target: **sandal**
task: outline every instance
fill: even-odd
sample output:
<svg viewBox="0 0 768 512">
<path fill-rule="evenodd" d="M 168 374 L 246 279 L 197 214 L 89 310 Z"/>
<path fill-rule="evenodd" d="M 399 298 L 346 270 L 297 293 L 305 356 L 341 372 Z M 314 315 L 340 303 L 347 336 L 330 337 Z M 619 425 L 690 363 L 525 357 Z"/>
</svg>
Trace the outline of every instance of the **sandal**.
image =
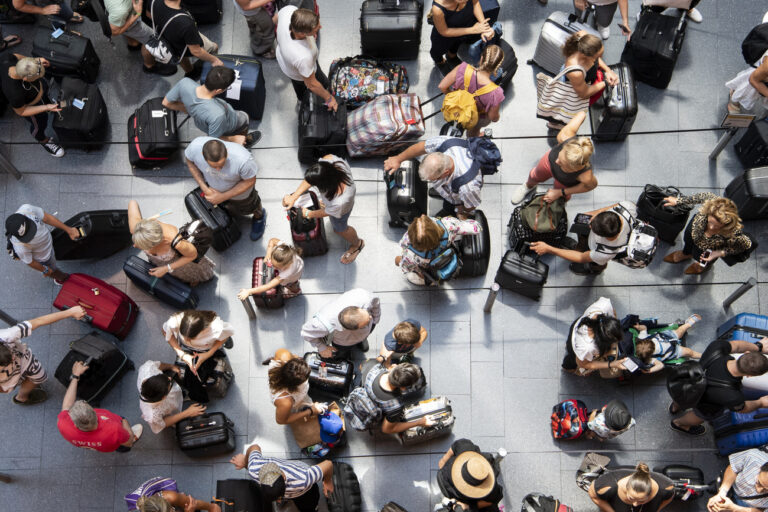
<svg viewBox="0 0 768 512">
<path fill-rule="evenodd" d="M 3 51 L 9 48 L 19 45 L 22 41 L 21 37 L 17 35 L 9 35 L 3 39 L 0 43 L 0 51 Z"/>
<path fill-rule="evenodd" d="M 72 17 L 70 18 L 69 22 L 72 23 L 78 24 L 79 23 L 83 23 L 84 19 L 82 15 L 76 12 L 74 12 Z"/>
<path fill-rule="evenodd" d="M 363 250 L 364 246 L 364 240 L 361 239 L 359 245 L 356 249 L 352 251 L 348 251 L 343 254 L 340 260 L 342 264 L 349 264 L 355 261 L 359 253 Z"/>
<path fill-rule="evenodd" d="M 16 404 L 26 406 L 38 404 L 44 402 L 48 397 L 47 393 L 44 389 L 40 388 L 33 388 L 28 395 L 27 400 L 23 401 L 18 400 L 18 393 L 13 398 L 13 402 Z"/>
<path fill-rule="evenodd" d="M 684 323 L 692 327 L 693 325 L 702 319 L 701 315 L 696 314 L 692 314 L 686 319 Z"/>
</svg>

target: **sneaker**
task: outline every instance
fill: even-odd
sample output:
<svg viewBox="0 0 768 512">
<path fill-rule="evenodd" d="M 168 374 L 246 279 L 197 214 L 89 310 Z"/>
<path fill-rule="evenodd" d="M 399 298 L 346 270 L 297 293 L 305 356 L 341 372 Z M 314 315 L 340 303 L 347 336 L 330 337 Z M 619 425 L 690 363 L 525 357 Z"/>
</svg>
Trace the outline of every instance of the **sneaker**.
<svg viewBox="0 0 768 512">
<path fill-rule="evenodd" d="M 155 63 L 151 68 L 146 66 L 142 65 L 143 72 L 147 74 L 157 74 L 161 76 L 171 76 L 175 74 L 177 70 L 177 66 L 169 64 Z"/>
<path fill-rule="evenodd" d="M 139 424 L 138 424 L 131 426 L 131 430 L 134 436 L 135 440 L 134 442 L 136 442 L 140 439 L 143 432 L 143 425 Z"/>
<path fill-rule="evenodd" d="M 762 19 L 762 23 L 768 23 L 768 10 L 764 15 Z"/>
<path fill-rule="evenodd" d="M 519 187 L 514 190 L 512 194 L 510 199 L 512 204 L 518 204 L 524 201 L 524 200 L 536 187 L 529 187 L 523 182 Z"/>
<path fill-rule="evenodd" d="M 244 146 L 245 148 L 249 149 L 253 146 L 259 142 L 262 137 L 262 133 L 256 129 L 255 131 L 249 132 L 246 136 L 246 140 Z"/>
<path fill-rule="evenodd" d="M 233 347 L 233 341 L 232 337 L 230 337 L 225 341 L 224 348 L 227 349 L 232 349 Z"/>
<path fill-rule="evenodd" d="M 691 8 L 693 9 L 688 10 L 687 15 L 688 18 L 692 21 L 696 23 L 700 23 L 703 21 L 703 17 L 701 13 L 695 8 Z"/>
<path fill-rule="evenodd" d="M 42 147 L 53 156 L 57 158 L 64 157 L 65 153 L 64 149 L 60 146 L 52 141 L 48 141 L 50 142 L 40 144 Z"/>
<path fill-rule="evenodd" d="M 358 348 L 363 352 L 367 352 L 369 349 L 370 348 L 367 339 L 362 341 L 358 344 Z"/>
<path fill-rule="evenodd" d="M 257 219 L 255 217 L 252 221 L 252 225 L 251 228 L 250 237 L 252 241 L 256 241 L 263 237 L 265 229 L 267 215 L 267 211 L 263 207 L 262 212 L 262 217 Z"/>
<path fill-rule="evenodd" d="M 598 26 L 598 31 L 600 35 L 603 40 L 607 40 L 610 36 L 610 27 L 602 27 Z"/>
<path fill-rule="evenodd" d="M 698 425 L 692 426 L 687 430 L 675 424 L 673 420 L 670 423 L 670 428 L 674 430 L 688 435 L 695 436 L 703 436 L 706 432 L 706 427 L 703 425 Z"/>
</svg>

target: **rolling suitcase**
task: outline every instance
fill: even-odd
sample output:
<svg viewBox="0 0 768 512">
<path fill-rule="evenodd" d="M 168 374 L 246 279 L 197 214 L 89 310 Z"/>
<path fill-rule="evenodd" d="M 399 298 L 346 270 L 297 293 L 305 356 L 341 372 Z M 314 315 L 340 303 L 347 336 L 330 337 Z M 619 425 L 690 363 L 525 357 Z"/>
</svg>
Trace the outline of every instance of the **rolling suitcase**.
<svg viewBox="0 0 768 512">
<path fill-rule="evenodd" d="M 216 484 L 216 494 L 214 500 L 220 507 L 222 512 L 266 512 L 263 505 L 259 486 L 254 480 L 250 479 L 232 479 L 218 480 Z"/>
<path fill-rule="evenodd" d="M 362 501 L 359 481 L 351 465 L 343 462 L 334 461 L 332 478 L 334 490 L 326 498 L 329 512 L 362 512 Z"/>
<path fill-rule="evenodd" d="M 77 398 L 87 401 L 90 405 L 97 405 L 106 393 L 115 386 L 122 376 L 127 372 L 134 369 L 134 365 L 124 352 L 119 349 L 115 343 L 103 337 L 100 333 L 94 331 L 70 343 L 70 349 L 56 369 L 55 378 L 66 388 L 69 384 L 73 366 L 76 361 L 88 362 L 89 369 L 82 375 L 78 383 Z"/>
<path fill-rule="evenodd" d="M 745 169 L 768 166 L 768 121 L 762 120 L 756 120 L 750 124 L 742 137 L 734 146 L 738 158 Z"/>
<path fill-rule="evenodd" d="M 652 471 L 662 474 L 673 481 L 675 498 L 685 501 L 697 498 L 704 494 L 703 490 L 699 488 L 705 486 L 704 474 L 700 468 L 682 464 L 671 464 L 663 467 L 655 467 Z M 713 491 L 708 489 L 707 492 L 715 493 L 717 489 Z M 700 487 L 695 489 L 690 486 L 692 486 Z"/>
<path fill-rule="evenodd" d="M 419 160 L 411 159 L 402 163 L 400 168 L 393 174 L 384 173 L 384 179 L 387 190 L 386 192 L 387 206 L 390 218 L 389 227 L 405 227 L 422 214 L 427 214 L 428 192 L 428 184 L 421 180 L 418 174 Z"/>
<path fill-rule="evenodd" d="M 426 131 L 419 98 L 416 94 L 386 94 L 376 98 L 362 107 L 355 110 L 347 115 L 347 140 L 346 145 L 350 157 L 381 156 L 397 153 L 423 136 Z"/>
<path fill-rule="evenodd" d="M 199 219 L 213 231 L 213 240 L 211 245 L 216 251 L 221 252 L 233 245 L 241 237 L 241 232 L 237 223 L 224 208 L 213 205 L 206 200 L 199 186 L 185 196 L 185 207 L 193 219 Z"/>
<path fill-rule="evenodd" d="M 262 120 L 266 96 L 265 81 L 261 62 L 253 57 L 234 55 L 216 55 L 226 67 L 236 70 L 236 78 L 224 94 L 219 96 L 232 106 L 236 110 L 246 111 L 251 120 Z M 212 66 L 206 61 L 203 66 L 200 82 L 204 83 L 208 73 Z M 206 3 L 212 0 L 201 0 Z"/>
<path fill-rule="evenodd" d="M 629 66 L 624 63 L 620 63 L 610 66 L 617 74 L 619 78 L 619 84 L 613 87 L 607 86 L 599 100 L 589 107 L 591 125 L 594 141 L 620 141 L 625 139 L 630 132 L 636 118 L 638 110 L 636 84 Z"/>
<path fill-rule="evenodd" d="M 490 254 L 490 234 L 487 220 L 484 213 L 479 209 L 474 212 L 474 220 L 478 222 L 481 230 L 478 234 L 469 236 L 467 235 L 462 236 L 459 243 L 459 250 L 462 263 L 459 276 L 464 277 L 472 277 L 484 275 L 487 271 Z"/>
<path fill-rule="evenodd" d="M 678 235 L 685 227 L 689 219 L 690 208 L 678 206 L 662 206 L 664 199 L 669 196 L 680 197 L 680 191 L 674 187 L 662 187 L 646 184 L 636 203 L 637 209 L 637 218 L 656 228 L 660 239 L 673 245 Z"/>
<path fill-rule="evenodd" d="M 328 245 L 325 233 L 323 218 L 309 219 L 302 218 L 300 207 L 303 206 L 311 210 L 315 210 L 319 208 L 317 197 L 313 191 L 310 191 L 301 197 L 289 211 L 287 217 L 290 223 L 291 233 L 294 245 L 301 248 L 305 257 L 322 255 L 328 252 Z"/>
<path fill-rule="evenodd" d="M 92 84 L 97 77 L 100 65 L 100 60 L 91 42 L 88 38 L 68 30 L 55 37 L 54 36 L 57 32 L 46 26 L 38 26 L 35 30 L 32 51 L 32 56 L 45 58 L 50 62 L 50 66 L 46 70 L 47 74 L 57 77 L 70 76 L 80 78 Z"/>
<path fill-rule="evenodd" d="M 522 244 L 517 248 L 508 250 L 503 257 L 494 280 L 501 287 L 537 301 L 540 300 L 542 290 L 547 281 L 549 266 L 539 260 L 539 257 L 528 248 L 528 244 Z"/>
<path fill-rule="evenodd" d="M 127 210 L 103 210 L 99 211 L 88 211 L 80 213 L 64 222 L 67 226 L 79 228 L 80 237 L 73 241 L 66 232 L 57 228 L 53 230 L 52 235 L 54 252 L 57 260 L 100 259 L 106 258 L 133 244 L 128 224 Z"/>
<path fill-rule="evenodd" d="M 315 163 L 318 159 L 327 154 L 332 154 L 342 156 L 346 153 L 347 125 L 347 119 L 346 106 L 339 101 L 337 112 L 329 111 L 320 97 L 307 91 L 301 102 L 298 117 L 298 133 L 299 137 L 298 158 L 301 163 L 309 165 Z"/>
<path fill-rule="evenodd" d="M 168 109 L 162 105 L 162 97 L 148 99 L 129 118 L 127 127 L 129 160 L 133 168 L 141 168 L 156 169 L 167 163 L 179 147 L 179 139 L 176 121 L 176 111 Z"/>
<path fill-rule="evenodd" d="M 403 421 L 408 422 L 417 420 L 428 415 L 434 421 L 434 425 L 427 427 L 422 426 L 412 427 L 397 435 L 401 444 L 408 446 L 450 434 L 452 430 L 455 420 L 452 411 L 450 400 L 443 396 L 438 396 L 407 406 L 403 410 Z"/>
<path fill-rule="evenodd" d="M 743 220 L 764 219 L 768 218 L 768 167 L 764 167 L 746 170 L 742 175 L 732 180 L 725 189 L 725 197 L 731 199 L 738 207 L 739 215 Z"/>
<path fill-rule="evenodd" d="M 518 59 L 512 46 L 500 37 L 495 44 L 501 48 L 504 54 L 504 58 L 499 69 L 499 73 L 493 77 L 493 81 L 502 88 L 506 88 L 514 76 L 518 68 Z"/>
<path fill-rule="evenodd" d="M 351 387 L 353 378 L 354 368 L 353 363 L 347 360 L 333 359 L 324 359 L 316 352 L 309 352 L 304 355 L 304 359 L 310 367 L 311 372 L 309 378 L 310 390 L 337 398 L 341 398 L 347 395 Z"/>
<path fill-rule="evenodd" d="M 669 16 L 650 11 L 642 10 L 636 26 L 622 53 L 621 61 L 627 63 L 632 69 L 635 79 L 657 88 L 663 89 L 667 87 L 671 79 L 677 59 L 683 44 L 687 24 L 685 10 L 676 16 Z"/>
<path fill-rule="evenodd" d="M 764 445 L 768 442 L 768 409 L 758 409 L 749 413 L 743 413 L 727 412 L 711 422 L 714 428 L 716 446 L 719 453 L 724 456 L 739 451 Z"/>
<path fill-rule="evenodd" d="M 253 260 L 252 281 L 252 287 L 255 288 L 268 283 L 278 276 L 279 272 L 271 265 L 266 264 L 263 257 L 258 257 Z M 262 294 L 250 295 L 256 307 L 270 309 L 280 309 L 284 304 L 283 290 L 282 285 L 279 285 Z"/>
<path fill-rule="evenodd" d="M 110 333 L 120 340 L 124 340 L 135 322 L 139 309 L 135 302 L 124 293 L 113 286 L 97 278 L 82 273 L 72 273 L 63 284 L 53 303 L 57 309 L 62 310 L 81 305 L 87 312 L 86 320 L 94 327 Z"/>
<path fill-rule="evenodd" d="M 547 18 L 542 27 L 533 57 L 529 63 L 535 63 L 549 73 L 554 75 L 558 73 L 565 62 L 565 58 L 562 52 L 562 46 L 570 35 L 579 31 L 584 30 L 590 34 L 600 37 L 599 33 L 586 22 L 589 11 L 585 10 L 581 19 L 575 15 L 560 11 L 555 11 Z"/>
<path fill-rule="evenodd" d="M 235 449 L 235 441 L 234 424 L 224 413 L 216 412 L 209 412 L 193 418 L 185 418 L 176 424 L 176 435 L 178 446 L 182 452 L 191 457 L 202 457 L 225 454 L 231 452 Z"/>
<path fill-rule="evenodd" d="M 193 17 L 197 25 L 216 24 L 221 20 L 223 11 L 222 0 L 183 0 L 181 4 L 183 9 L 187 10 Z"/>
<path fill-rule="evenodd" d="M 328 74 L 330 83 L 329 92 L 335 96 L 339 103 L 345 103 L 349 111 L 358 108 L 380 96 L 388 94 L 406 94 L 409 89 L 409 81 L 406 68 L 402 65 L 361 55 L 359 56 L 336 59 L 331 63 Z"/>
<path fill-rule="evenodd" d="M 134 254 L 124 262 L 123 270 L 127 277 L 139 288 L 167 304 L 179 309 L 196 309 L 200 299 L 197 294 L 188 284 L 169 274 L 159 278 L 150 275 L 149 271 L 155 266 Z"/>
<path fill-rule="evenodd" d="M 752 376 L 742 380 L 741 390 L 746 400 L 756 400 L 768 394 L 768 374 L 764 374 L 759 376 Z M 763 336 L 761 335 L 742 330 L 734 330 L 728 340 L 739 340 L 754 343 L 762 340 Z M 734 360 L 740 357 L 744 354 L 733 354 Z"/>
<path fill-rule="evenodd" d="M 52 126 L 57 136 L 57 140 L 64 148 L 80 148 L 88 151 L 102 148 L 106 138 L 109 121 L 106 104 L 97 85 L 93 84 L 88 84 L 80 79 L 67 76 L 63 78 L 59 100 L 66 105 L 53 116 Z"/>
<path fill-rule="evenodd" d="M 740 330 L 764 336 L 768 336 L 768 316 L 761 315 L 750 313 L 741 313 L 731 318 L 719 326 L 717 330 L 717 339 L 729 339 L 734 331 Z"/>
<path fill-rule="evenodd" d="M 422 28 L 423 4 L 421 0 L 365 0 L 362 5 L 360 19 L 361 53 L 368 56 L 401 60 L 409 60 L 418 58 Z"/>
</svg>

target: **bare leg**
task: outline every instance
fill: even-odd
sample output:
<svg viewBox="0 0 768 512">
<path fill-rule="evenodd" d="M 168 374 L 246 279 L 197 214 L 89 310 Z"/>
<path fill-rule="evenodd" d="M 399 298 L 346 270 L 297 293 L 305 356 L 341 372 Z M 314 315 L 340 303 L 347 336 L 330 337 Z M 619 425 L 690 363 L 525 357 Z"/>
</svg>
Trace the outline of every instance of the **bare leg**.
<svg viewBox="0 0 768 512">
<path fill-rule="evenodd" d="M 691 427 L 703 424 L 704 420 L 700 418 L 692 411 L 688 411 L 686 414 L 679 418 L 673 420 L 673 423 L 677 426 L 687 430 Z"/>
</svg>

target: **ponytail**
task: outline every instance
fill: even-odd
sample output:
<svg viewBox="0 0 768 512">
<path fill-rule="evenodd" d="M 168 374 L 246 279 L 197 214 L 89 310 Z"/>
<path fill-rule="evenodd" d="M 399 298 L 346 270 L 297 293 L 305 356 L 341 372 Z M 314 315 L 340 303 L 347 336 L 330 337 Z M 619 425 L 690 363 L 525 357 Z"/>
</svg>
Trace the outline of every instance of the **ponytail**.
<svg viewBox="0 0 768 512">
<path fill-rule="evenodd" d="M 601 39 L 595 35 L 589 34 L 583 31 L 579 31 L 569 36 L 563 46 L 563 53 L 566 58 L 571 56 L 577 52 L 579 52 L 588 57 L 593 57 L 603 49 L 603 44 Z"/>
</svg>

